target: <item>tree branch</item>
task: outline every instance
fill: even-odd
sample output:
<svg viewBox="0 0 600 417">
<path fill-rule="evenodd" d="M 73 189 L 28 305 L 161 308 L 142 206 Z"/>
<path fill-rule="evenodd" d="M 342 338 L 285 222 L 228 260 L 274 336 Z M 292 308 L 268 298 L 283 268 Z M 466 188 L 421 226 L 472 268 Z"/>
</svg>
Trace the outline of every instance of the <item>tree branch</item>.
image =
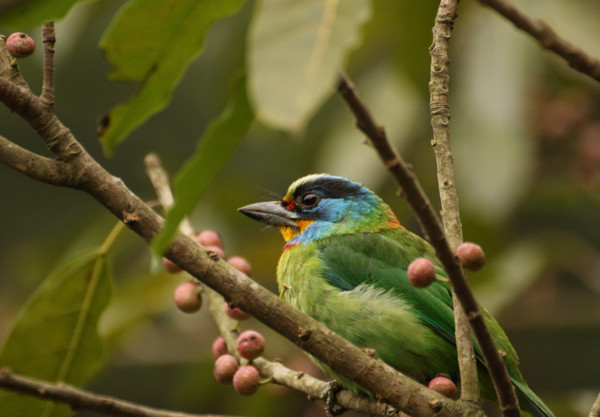
<svg viewBox="0 0 600 417">
<path fill-rule="evenodd" d="M 13 373 L 5 368 L 0 370 L 0 387 L 9 390 L 56 402 L 68 404 L 73 410 L 84 409 L 120 417 L 219 417 L 211 414 L 192 414 L 162 410 L 137 404 L 127 401 L 108 396 L 95 394 L 63 383 L 53 384 Z"/>
<path fill-rule="evenodd" d="M 542 47 L 555 53 L 565 60 L 572 68 L 580 72 L 589 76 L 597 81 L 600 81 L 600 61 L 588 55 L 582 50 L 559 36 L 554 31 L 548 24 L 541 20 L 531 18 L 514 6 L 502 0 L 478 0 L 483 4 L 493 9 L 510 21 L 518 28 L 529 34 L 536 39 Z"/>
<path fill-rule="evenodd" d="M 66 184 L 65 178 L 68 176 L 65 171 L 67 168 L 62 162 L 36 154 L 17 145 L 0 135 L 0 162 L 34 179 L 54 185 L 58 186 L 62 186 Z"/>
<path fill-rule="evenodd" d="M 55 54 L 54 46 L 56 41 L 53 21 L 48 21 L 43 23 L 42 28 L 42 32 L 44 48 L 43 75 L 43 82 L 41 98 L 46 105 L 53 108 L 54 102 L 54 52 Z"/>
<path fill-rule="evenodd" d="M 430 92 L 430 112 L 434 138 L 432 142 L 436 159 L 438 183 L 442 210 L 441 216 L 446 236 L 450 246 L 454 253 L 463 240 L 462 227 L 459 211 L 459 204 L 454 179 L 453 158 L 451 150 L 450 129 L 450 113 L 448 100 L 449 90 L 449 42 L 457 14 L 458 0 L 442 0 L 440 4 L 432 31 L 433 35 L 433 42 L 430 48 L 431 63 L 429 88 Z M 476 360 L 474 355 L 471 331 L 468 320 L 455 294 L 453 294 L 455 331 L 458 359 L 461 378 L 461 396 L 462 400 L 477 402 L 480 397 Z"/>
<path fill-rule="evenodd" d="M 466 313 L 480 347 L 496 389 L 499 396 L 512 391 L 512 385 L 508 388 L 498 389 L 498 385 L 505 386 L 511 382 L 503 360 L 492 338 L 478 304 L 467 282 L 444 233 L 443 227 L 432 206 L 414 175 L 387 138 L 384 128 L 376 123 L 365 104 L 359 97 L 351 83 L 346 77 L 342 76 L 338 85 L 338 90 L 355 115 L 357 127 L 367 135 L 385 165 L 402 189 L 402 194 L 420 220 L 423 231 L 434 248 L 437 256 L 445 270 L 452 285 L 454 291 Z M 506 416 L 521 416 L 518 408 L 502 410 Z M 512 403 L 503 398 L 503 405 Z"/>
<path fill-rule="evenodd" d="M 401 374 L 380 360 L 371 357 L 315 320 L 297 310 L 225 262 L 210 256 L 211 252 L 204 249 L 191 238 L 179 233 L 163 255 L 230 301 L 326 364 L 339 373 L 387 399 L 392 406 L 415 416 L 482 416 L 481 411 L 443 397 Z M 82 190 L 92 196 L 149 244 L 164 225 L 164 220 L 126 187 L 122 181 L 109 173 L 92 158 L 75 139 L 71 133 L 48 108 L 40 98 L 4 79 L 0 79 L 0 100 L 24 118 L 36 131 L 59 160 L 69 164 L 75 176 L 69 178 L 68 186 Z"/>
</svg>

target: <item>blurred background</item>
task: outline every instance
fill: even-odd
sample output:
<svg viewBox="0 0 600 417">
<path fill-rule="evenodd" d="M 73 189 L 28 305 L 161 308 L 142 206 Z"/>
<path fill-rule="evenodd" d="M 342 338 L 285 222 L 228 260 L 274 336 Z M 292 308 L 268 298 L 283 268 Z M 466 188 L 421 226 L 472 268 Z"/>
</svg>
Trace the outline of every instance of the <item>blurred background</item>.
<svg viewBox="0 0 600 417">
<path fill-rule="evenodd" d="M 600 389 L 600 108 L 600 84 L 576 72 L 491 11 L 474 2 L 462 2 L 451 45 L 451 129 L 465 240 L 479 242 L 489 259 L 484 270 L 468 275 L 480 302 L 497 317 L 520 355 L 523 372 L 530 386 L 560 415 L 585 416 Z M 100 325 L 108 346 L 107 366 L 88 385 L 88 389 L 153 406 L 192 412 L 255 416 L 268 415 L 323 416 L 320 403 L 311 403 L 300 393 L 269 385 L 248 399 L 213 381 L 211 347 L 217 331 L 205 308 L 195 315 L 186 315 L 175 309 L 171 292 L 186 276 L 166 275 L 153 261 L 143 241 L 126 231 L 111 254 L 114 295 Z M 88 151 L 143 199 L 156 199 L 144 170 L 143 157 L 149 152 L 157 152 L 169 172 L 174 173 L 192 153 L 206 126 L 224 108 L 230 74 L 244 62 L 245 37 L 253 3 L 211 27 L 204 54 L 192 64 L 168 108 L 139 129 L 108 158 L 103 155 L 96 134 L 97 119 L 133 92 L 135 85 L 107 81 L 109 68 L 96 44 L 121 2 L 104 0 L 77 5 L 56 28 L 56 112 Z M 252 263 L 254 279 L 276 292 L 275 269 L 283 242 L 279 234 L 245 218 L 236 211 L 237 207 L 282 195 L 295 178 L 319 171 L 348 177 L 377 191 L 393 208 L 404 225 L 420 234 L 419 226 L 374 152 L 365 145 L 343 101 L 333 94 L 302 134 L 292 137 L 256 123 L 191 215 L 196 229 L 215 229 L 222 235 L 228 255 L 242 255 Z M 428 105 L 429 47 L 437 2 L 373 1 L 373 17 L 364 29 L 364 43 L 351 56 L 348 72 L 377 119 L 413 167 L 434 205 L 439 208 Z M 86 194 L 41 184 L 0 165 L 0 342 L 6 337 L 12 323 L 27 298 L 57 264 L 83 250 L 100 244 L 116 220 Z M 597 30 L 600 3 L 592 0 L 513 0 L 531 15 L 545 19 L 555 31 L 595 57 L 600 57 Z M 281 358 L 287 366 L 313 371 L 305 356 L 289 342 L 252 319 L 241 326 L 259 329 L 267 336 L 266 358 Z M 42 155 L 48 152 L 26 123 L 4 109 L 0 113 L 0 134 Z M 39 52 L 19 65 L 35 92 L 41 86 L 41 56 Z M 29 31 L 41 46 L 38 28 Z"/>
</svg>

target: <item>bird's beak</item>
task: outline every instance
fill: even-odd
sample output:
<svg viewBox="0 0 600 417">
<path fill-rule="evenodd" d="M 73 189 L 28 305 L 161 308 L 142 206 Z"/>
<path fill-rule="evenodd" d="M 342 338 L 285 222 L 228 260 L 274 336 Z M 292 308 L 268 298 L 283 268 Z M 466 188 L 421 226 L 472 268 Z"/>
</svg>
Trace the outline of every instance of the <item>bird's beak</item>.
<svg viewBox="0 0 600 417">
<path fill-rule="evenodd" d="M 285 209 L 282 205 L 280 201 L 273 201 L 269 202 L 264 202 L 248 205 L 238 209 L 240 212 L 253 219 L 272 226 L 300 229 L 296 221 L 300 219 L 295 213 Z"/>
</svg>

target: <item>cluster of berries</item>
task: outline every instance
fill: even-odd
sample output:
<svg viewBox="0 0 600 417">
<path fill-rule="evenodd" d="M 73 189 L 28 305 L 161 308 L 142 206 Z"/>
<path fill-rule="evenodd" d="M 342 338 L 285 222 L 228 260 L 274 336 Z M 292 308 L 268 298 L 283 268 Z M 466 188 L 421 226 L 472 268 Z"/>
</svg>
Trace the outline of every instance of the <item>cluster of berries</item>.
<svg viewBox="0 0 600 417">
<path fill-rule="evenodd" d="M 212 348 L 213 355 L 216 359 L 214 369 L 214 375 L 217 381 L 224 384 L 233 384 L 234 388 L 239 394 L 247 396 L 255 393 L 260 383 L 259 372 L 250 362 L 263 354 L 266 339 L 258 332 L 253 330 L 247 330 L 240 334 L 237 341 L 237 351 L 240 357 L 249 362 L 241 367 L 237 358 L 229 353 L 225 340 L 219 336 L 214 342 Z M 194 313 L 201 309 L 203 287 L 196 281 L 189 280 L 179 285 L 174 292 L 174 299 L 177 306 L 183 313 Z M 215 231 L 206 230 L 199 233 L 195 236 L 197 242 L 208 250 L 213 252 L 225 259 L 222 241 Z M 251 266 L 243 257 L 235 256 L 228 259 L 228 263 L 246 275 L 251 275 Z M 242 321 L 251 316 L 242 310 L 225 303 L 224 307 L 228 316 L 235 320 Z M 171 273 L 181 272 L 181 268 L 166 258 L 163 258 L 163 264 L 166 270 Z"/>
<path fill-rule="evenodd" d="M 190 280 L 181 284 L 175 289 L 174 296 L 175 302 L 177 306 L 182 312 L 189 313 L 194 313 L 201 309 L 202 303 L 202 287 L 196 280 Z M 216 253 L 220 258 L 225 258 L 223 247 L 220 237 L 216 232 L 210 230 L 206 230 L 199 233 L 195 236 L 197 242 L 209 251 Z M 228 263 L 246 275 L 250 275 L 251 271 L 251 267 L 247 260 L 238 256 L 234 256 L 228 259 Z M 167 272 L 175 274 L 181 272 L 181 268 L 166 258 L 163 258 L 163 265 Z M 237 320 L 242 320 L 250 316 L 236 308 L 228 308 L 228 315 Z"/>
<path fill-rule="evenodd" d="M 228 353 L 227 345 L 222 337 L 218 337 L 213 344 L 212 349 L 213 355 L 216 359 L 214 367 L 214 375 L 217 381 L 223 384 L 228 384 L 233 383 L 233 387 L 239 394 L 247 396 L 254 394 L 260 385 L 259 372 L 250 362 L 262 355 L 265 347 L 265 339 L 259 332 L 252 330 L 248 330 L 241 333 L 237 340 L 237 351 L 240 357 L 246 359 L 250 363 L 240 367 L 236 357 Z"/>
</svg>

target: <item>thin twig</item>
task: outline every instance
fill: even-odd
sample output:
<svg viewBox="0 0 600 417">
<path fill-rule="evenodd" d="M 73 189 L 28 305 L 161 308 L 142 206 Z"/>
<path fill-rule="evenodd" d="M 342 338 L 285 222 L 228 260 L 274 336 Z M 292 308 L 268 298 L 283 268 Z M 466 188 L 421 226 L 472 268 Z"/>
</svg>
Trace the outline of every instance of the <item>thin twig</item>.
<svg viewBox="0 0 600 417">
<path fill-rule="evenodd" d="M 67 166 L 60 161 L 42 156 L 23 148 L 0 135 L 0 162 L 34 179 L 54 185 L 63 186 L 68 184 L 68 179 Z"/>
<path fill-rule="evenodd" d="M 53 107 L 54 103 L 54 97 L 55 93 L 54 88 L 54 56 L 55 50 L 54 48 L 56 40 L 55 36 L 54 23 L 53 21 L 45 21 L 42 26 L 42 33 L 44 49 L 43 70 L 43 81 L 41 97 L 42 101 L 49 107 Z"/>
<path fill-rule="evenodd" d="M 433 41 L 430 49 L 431 63 L 429 88 L 430 92 L 430 112 L 434 138 L 432 142 L 436 159 L 438 183 L 442 210 L 441 216 L 446 236 L 453 251 L 463 242 L 462 226 L 460 218 L 458 198 L 454 179 L 453 158 L 451 150 L 450 129 L 450 112 L 448 99 L 449 91 L 449 42 L 457 14 L 458 0 L 441 0 L 432 30 L 433 36 Z M 456 343 L 460 373 L 461 391 L 461 399 L 477 402 L 480 396 L 476 362 L 473 349 L 471 330 L 468 320 L 459 302 L 453 293 Z"/>
<path fill-rule="evenodd" d="M 144 163 L 146 167 L 146 172 L 153 186 L 163 210 L 167 210 L 174 204 L 174 199 L 170 185 L 168 173 L 164 169 L 158 155 L 154 153 L 148 153 L 144 159 Z M 180 231 L 188 236 L 192 236 L 194 233 L 194 228 L 188 218 L 184 218 L 179 227 Z"/>
<path fill-rule="evenodd" d="M 253 359 L 252 363 L 258 370 L 262 377 L 269 378 L 274 383 L 303 392 L 313 398 L 319 398 L 328 386 L 326 382 L 303 373 L 291 370 L 280 363 L 268 360 L 263 357 Z M 203 288 L 209 310 L 219 330 L 219 334 L 223 337 L 228 347 L 229 353 L 241 360 L 236 348 L 239 331 L 239 322 L 226 314 L 224 306 L 225 302 L 222 296 L 209 288 Z M 168 174 L 162 167 L 159 157 L 153 153 L 149 153 L 144 160 L 148 176 L 151 180 L 163 208 L 169 208 L 173 203 L 173 197 L 169 182 Z M 336 393 L 336 402 L 346 409 L 366 413 L 372 416 L 388 416 L 392 407 L 381 401 L 372 400 L 366 397 L 356 395 L 346 390 L 342 390 Z M 194 231 L 189 219 L 185 218 L 181 223 L 180 230 L 188 235 L 192 235 Z"/>
<path fill-rule="evenodd" d="M 217 415 L 207 414 L 193 414 L 163 410 L 145 406 L 116 398 L 108 396 L 95 394 L 63 383 L 56 384 L 38 380 L 13 373 L 8 368 L 0 369 L 0 387 L 9 390 L 57 402 L 68 404 L 74 410 L 82 409 L 94 411 L 113 416 L 130 417 L 218 417 Z"/>
<path fill-rule="evenodd" d="M 402 193 L 419 219 L 424 232 L 435 250 L 437 255 L 468 318 L 479 344 L 490 374 L 496 386 L 509 384 L 510 389 L 497 389 L 498 394 L 502 395 L 512 390 L 510 379 L 503 360 L 488 329 L 483 315 L 447 240 L 441 223 L 419 183 L 397 151 L 389 141 L 382 126 L 378 125 L 348 79 L 342 75 L 338 86 L 338 90 L 351 109 L 355 116 L 357 125 L 368 137 L 385 165 L 402 189 Z M 519 409 L 503 409 L 505 416 L 520 416 Z M 502 404 L 509 404 L 512 402 L 504 400 Z"/>
<path fill-rule="evenodd" d="M 600 60 L 591 57 L 582 50 L 559 36 L 554 31 L 548 24 L 541 20 L 531 18 L 514 6 L 502 0 L 478 0 L 483 4 L 495 10 L 511 22 L 517 27 L 537 39 L 542 47 L 555 53 L 561 57 L 574 69 L 589 76 L 597 81 L 600 81 Z"/>
</svg>

